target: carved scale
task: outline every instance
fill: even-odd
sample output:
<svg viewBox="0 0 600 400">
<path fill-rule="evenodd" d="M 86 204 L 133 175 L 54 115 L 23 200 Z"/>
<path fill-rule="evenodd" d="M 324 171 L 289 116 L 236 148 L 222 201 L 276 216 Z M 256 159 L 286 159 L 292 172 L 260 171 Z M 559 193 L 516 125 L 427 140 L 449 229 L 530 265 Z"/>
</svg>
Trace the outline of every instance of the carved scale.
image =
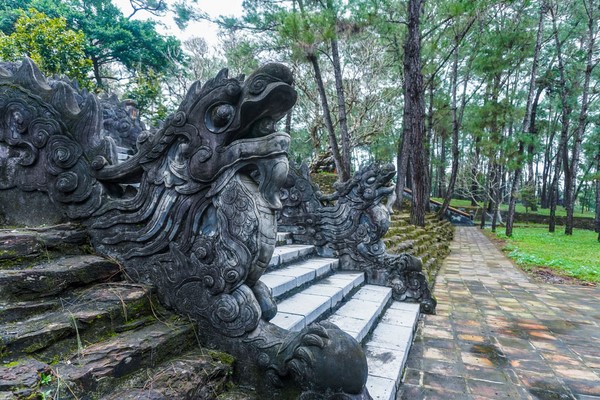
<svg viewBox="0 0 600 400">
<path fill-rule="evenodd" d="M 295 334 L 269 324 L 277 309 L 266 287 L 258 280 L 271 257 L 276 239 L 276 210 L 280 209 L 279 190 L 287 179 L 289 135 L 275 131 L 274 125 L 297 101 L 290 70 L 279 64 L 267 64 L 247 78 L 228 78 L 226 69 L 204 84 L 194 83 L 176 113 L 168 118 L 159 131 L 137 133 L 137 153 L 123 163 L 117 163 L 114 141 L 107 136 L 102 103 L 92 94 L 78 89 L 76 84 L 62 79 L 46 79 L 29 58 L 18 64 L 0 63 L 0 200 L 5 223 L 56 223 L 68 220 L 78 220 L 89 230 L 96 252 L 118 259 L 131 279 L 155 285 L 162 301 L 174 310 L 197 321 L 202 342 L 230 352 L 237 358 L 241 376 L 269 398 L 300 396 L 305 399 L 370 399 L 365 386 L 367 375 L 366 358 L 358 342 L 330 323 L 314 324 Z M 43 215 L 29 215 L 33 201 L 43 205 Z"/>
</svg>

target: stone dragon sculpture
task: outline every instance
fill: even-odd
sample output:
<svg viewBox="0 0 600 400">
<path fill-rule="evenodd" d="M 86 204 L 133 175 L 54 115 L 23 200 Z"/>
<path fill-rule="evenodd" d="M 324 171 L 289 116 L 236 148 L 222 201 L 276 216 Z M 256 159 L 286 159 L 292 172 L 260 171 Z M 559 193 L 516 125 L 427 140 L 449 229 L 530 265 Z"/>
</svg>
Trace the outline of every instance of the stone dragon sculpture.
<svg viewBox="0 0 600 400">
<path fill-rule="evenodd" d="M 308 168 L 305 164 L 298 168 L 291 168 L 288 178 L 282 189 L 283 208 L 279 214 L 279 229 L 293 232 L 296 242 L 314 244 L 322 255 L 339 257 L 344 269 L 364 270 L 369 283 L 392 287 L 394 299 L 401 301 L 415 301 L 420 303 L 422 312 L 431 313 L 435 312 L 436 300 L 432 295 L 426 278 L 422 271 L 422 260 L 408 254 L 387 254 L 385 245 L 381 239 L 389 228 L 390 215 L 388 209 L 382 202 L 383 198 L 392 194 L 391 180 L 395 174 L 395 167 L 390 164 L 383 165 L 371 164 L 360 169 L 350 181 L 334 184 L 335 193 L 325 196 L 311 182 Z"/>
<path fill-rule="evenodd" d="M 27 222 L 28 207 L 44 206 L 44 215 L 29 223 L 56 223 L 68 220 L 79 221 L 88 231 L 96 252 L 117 259 L 131 279 L 155 285 L 161 300 L 170 308 L 197 321 L 202 342 L 230 352 L 239 360 L 241 376 L 271 398 L 297 396 L 307 399 L 370 399 L 365 386 L 367 374 L 366 358 L 358 342 L 330 323 L 313 324 L 296 334 L 268 323 L 277 311 L 267 287 L 258 280 L 268 264 L 276 242 L 276 212 L 281 206 L 278 192 L 287 179 L 289 135 L 275 130 L 275 124 L 297 101 L 290 70 L 279 64 L 267 64 L 248 77 L 229 78 L 226 69 L 204 84 L 194 83 L 176 112 L 168 118 L 157 132 L 137 132 L 137 153 L 120 164 L 114 158 L 114 142 L 104 134 L 103 108 L 96 96 L 63 79 L 46 79 L 29 58 L 19 63 L 0 63 L 0 200 L 6 207 L 0 209 L 5 223 Z"/>
</svg>

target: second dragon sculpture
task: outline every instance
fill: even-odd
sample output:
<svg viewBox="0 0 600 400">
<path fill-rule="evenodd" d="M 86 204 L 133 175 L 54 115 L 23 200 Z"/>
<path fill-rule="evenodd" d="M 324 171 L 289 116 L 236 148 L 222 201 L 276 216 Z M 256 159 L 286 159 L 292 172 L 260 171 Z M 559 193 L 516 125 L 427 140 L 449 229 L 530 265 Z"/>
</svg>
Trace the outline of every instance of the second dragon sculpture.
<svg viewBox="0 0 600 400">
<path fill-rule="evenodd" d="M 81 222 L 89 232 L 95 251 L 118 260 L 132 280 L 154 284 L 162 301 L 172 309 L 197 321 L 201 341 L 229 351 L 237 358 L 241 376 L 271 398 L 294 396 L 309 399 L 368 399 L 366 358 L 359 344 L 333 324 L 312 324 L 300 332 L 291 333 L 268 322 L 277 311 L 268 289 L 259 280 L 273 254 L 276 238 L 276 212 L 281 206 L 278 192 L 287 179 L 289 135 L 275 131 L 275 124 L 297 101 L 291 71 L 281 64 L 267 64 L 246 78 L 229 78 L 226 69 L 204 84 L 194 83 L 181 105 L 156 133 L 137 133 L 137 153 L 121 164 L 115 160 L 115 143 L 103 134 L 103 109 L 98 99 L 64 79 L 46 79 L 28 58 L 18 64 L 0 63 L 0 198 L 7 207 L 1 209 L 5 222 L 54 223 L 72 220 Z M 44 205 L 44 216 L 28 213 L 34 203 Z"/>
<path fill-rule="evenodd" d="M 382 199 L 392 194 L 391 180 L 395 174 L 395 167 L 390 164 L 383 165 L 371 164 L 360 169 L 350 181 L 335 184 L 335 193 L 325 196 L 311 182 L 307 165 L 302 165 L 299 169 L 292 168 L 282 190 L 283 208 L 279 215 L 280 229 L 290 231 L 299 243 L 307 243 L 316 245 L 322 255 L 339 257 L 343 269 L 363 270 L 369 283 L 392 287 L 395 300 L 419 302 L 421 311 L 427 313 L 435 313 L 436 301 L 430 291 L 426 277 L 423 273 L 421 260 L 409 254 L 388 254 L 382 238 L 389 229 L 390 216 L 387 207 L 382 203 Z"/>
</svg>

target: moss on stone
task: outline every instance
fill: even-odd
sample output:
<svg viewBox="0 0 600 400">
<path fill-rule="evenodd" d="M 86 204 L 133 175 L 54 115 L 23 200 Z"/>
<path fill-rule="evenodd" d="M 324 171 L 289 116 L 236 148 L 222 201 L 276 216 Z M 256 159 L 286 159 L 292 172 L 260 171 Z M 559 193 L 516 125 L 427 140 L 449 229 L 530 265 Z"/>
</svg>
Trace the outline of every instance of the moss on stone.
<svg viewBox="0 0 600 400">
<path fill-rule="evenodd" d="M 20 364 L 20 360 L 14 360 L 16 361 L 9 362 L 5 364 L 2 364 L 2 367 L 7 368 L 11 368 L 16 366 Z"/>
<path fill-rule="evenodd" d="M 227 353 L 222 352 L 215 350 L 208 350 L 208 355 L 215 360 L 227 365 L 231 366 L 235 362 L 235 358 Z"/>
</svg>

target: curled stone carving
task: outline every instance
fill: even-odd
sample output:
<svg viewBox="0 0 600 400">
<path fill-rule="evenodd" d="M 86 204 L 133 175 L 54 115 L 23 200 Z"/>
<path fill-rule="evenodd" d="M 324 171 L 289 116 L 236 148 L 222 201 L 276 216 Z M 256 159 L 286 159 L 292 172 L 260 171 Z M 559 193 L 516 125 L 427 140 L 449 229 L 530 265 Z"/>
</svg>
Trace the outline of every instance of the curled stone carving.
<svg viewBox="0 0 600 400">
<path fill-rule="evenodd" d="M 267 322 L 276 314 L 276 306 L 266 286 L 259 281 L 271 258 L 276 240 L 276 211 L 282 207 L 278 192 L 287 179 L 289 135 L 275 130 L 275 123 L 287 113 L 297 100 L 290 69 L 278 64 L 267 64 L 247 78 L 230 78 L 226 69 L 204 84 L 194 83 L 176 112 L 156 132 L 138 131 L 134 124 L 118 122 L 123 115 L 115 101 L 108 107 L 72 82 L 44 78 L 32 61 L 26 58 L 21 64 L 0 63 L 0 155 L 0 197 L 5 205 L 22 192 L 44 193 L 53 208 L 48 218 L 55 222 L 71 219 L 80 221 L 87 229 L 97 252 L 118 260 L 132 280 L 154 284 L 162 302 L 174 310 L 197 321 L 202 342 L 220 347 L 238 358 L 243 379 L 250 381 L 267 397 L 302 396 L 307 398 L 369 399 L 365 384 L 367 375 L 366 358 L 359 344 L 333 324 L 315 324 L 295 334 Z M 121 145 L 135 135 L 137 152 L 121 162 L 114 156 L 116 139 L 106 132 L 115 127 L 120 130 Z M 27 212 L 25 203 L 21 209 L 12 209 L 9 220 L 17 225 Z"/>
<path fill-rule="evenodd" d="M 282 189 L 283 207 L 278 216 L 280 229 L 292 232 L 296 241 L 316 245 L 322 255 L 340 257 L 342 268 L 364 271 L 370 283 L 392 287 L 394 299 L 401 301 L 415 301 L 420 303 L 422 312 L 435 313 L 436 302 L 431 294 L 426 277 L 422 272 L 422 260 L 407 254 L 394 255 L 387 253 L 382 238 L 389 228 L 389 212 L 381 200 L 392 193 L 393 189 L 390 185 L 395 172 L 393 165 L 389 164 L 384 165 L 372 164 L 360 169 L 349 182 L 334 185 L 335 192 L 330 195 L 323 195 L 311 181 L 308 168 L 305 164 L 297 168 L 291 168 L 286 183 Z"/>
<path fill-rule="evenodd" d="M 102 107 L 103 123 L 102 127 L 104 136 L 108 136 L 114 141 L 116 145 L 133 154 L 136 148 L 136 142 L 139 135 L 146 130 L 145 125 L 140 121 L 138 111 L 134 102 L 130 100 L 120 101 L 116 95 L 101 97 L 100 102 Z"/>
</svg>

